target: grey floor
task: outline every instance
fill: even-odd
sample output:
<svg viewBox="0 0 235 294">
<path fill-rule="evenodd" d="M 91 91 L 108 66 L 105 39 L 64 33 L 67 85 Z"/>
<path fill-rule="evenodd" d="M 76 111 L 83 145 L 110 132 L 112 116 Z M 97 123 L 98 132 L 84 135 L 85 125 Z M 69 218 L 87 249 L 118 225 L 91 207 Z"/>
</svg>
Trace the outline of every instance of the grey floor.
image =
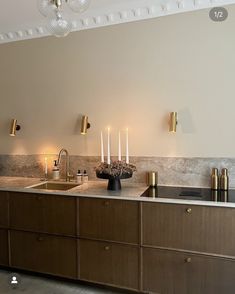
<svg viewBox="0 0 235 294">
<path fill-rule="evenodd" d="M 14 289 L 11 285 L 11 281 L 13 272 L 9 272 L 4 270 L 0 270 L 0 294 L 16 294 L 20 293 L 27 294 L 117 294 L 121 292 L 112 290 L 108 290 L 100 288 L 92 287 L 93 286 L 80 285 L 76 283 L 60 281 L 47 278 L 45 278 L 23 274 L 18 274 L 17 279 L 21 281 L 18 286 Z"/>
</svg>

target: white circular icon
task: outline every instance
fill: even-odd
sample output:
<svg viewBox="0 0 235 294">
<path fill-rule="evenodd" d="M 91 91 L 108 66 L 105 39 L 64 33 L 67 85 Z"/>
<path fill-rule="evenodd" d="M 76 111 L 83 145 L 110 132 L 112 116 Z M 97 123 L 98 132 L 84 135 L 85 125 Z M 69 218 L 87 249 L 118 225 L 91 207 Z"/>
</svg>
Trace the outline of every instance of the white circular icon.
<svg viewBox="0 0 235 294">
<path fill-rule="evenodd" d="M 12 279 L 11 284 L 18 284 L 17 277 L 13 276 Z"/>
<path fill-rule="evenodd" d="M 9 283 L 12 288 L 14 288 L 18 287 L 21 281 L 20 276 L 18 274 L 14 273 L 12 273 L 11 275 L 10 273 L 9 279 Z"/>
</svg>

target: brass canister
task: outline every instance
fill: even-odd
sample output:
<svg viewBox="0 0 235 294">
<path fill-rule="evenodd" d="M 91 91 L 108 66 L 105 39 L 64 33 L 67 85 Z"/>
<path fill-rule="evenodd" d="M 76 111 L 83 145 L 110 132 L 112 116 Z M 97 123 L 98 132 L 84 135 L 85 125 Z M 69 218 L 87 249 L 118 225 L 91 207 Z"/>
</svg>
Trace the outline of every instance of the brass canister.
<svg viewBox="0 0 235 294">
<path fill-rule="evenodd" d="M 212 170 L 211 177 L 211 189 L 214 190 L 218 190 L 219 188 L 219 183 L 218 170 L 217 168 L 213 168 Z"/>
<path fill-rule="evenodd" d="M 158 183 L 158 172 L 152 171 L 150 172 L 148 172 L 147 177 L 147 184 L 152 187 L 156 187 Z"/>
<path fill-rule="evenodd" d="M 220 193 L 220 202 L 229 202 L 228 195 L 228 191 L 226 190 L 221 190 Z"/>
<path fill-rule="evenodd" d="M 217 202 L 219 199 L 219 191 L 217 190 L 212 190 L 211 193 L 211 201 L 213 201 Z"/>
<path fill-rule="evenodd" d="M 220 181 L 220 189 L 224 191 L 227 191 L 229 186 L 229 182 L 228 171 L 226 168 L 224 168 L 221 170 Z"/>
</svg>

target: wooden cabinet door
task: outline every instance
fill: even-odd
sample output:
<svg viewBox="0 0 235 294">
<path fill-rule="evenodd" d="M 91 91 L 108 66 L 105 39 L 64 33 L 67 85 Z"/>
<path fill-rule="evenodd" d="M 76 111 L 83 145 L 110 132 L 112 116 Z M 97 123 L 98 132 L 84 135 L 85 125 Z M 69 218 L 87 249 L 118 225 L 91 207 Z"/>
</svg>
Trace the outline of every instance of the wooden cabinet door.
<svg viewBox="0 0 235 294">
<path fill-rule="evenodd" d="M 143 248 L 143 290 L 153 293 L 164 294 L 200 294 L 198 293 L 207 294 L 219 294 L 223 293 L 230 294 L 234 294 L 235 284 L 234 276 L 235 272 L 235 261 L 221 258 L 216 258 L 207 256 L 203 256 L 165 250 L 152 249 L 148 248 Z"/>
<path fill-rule="evenodd" d="M 64 196 L 48 195 L 28 193 L 10 193 L 10 227 L 14 229 L 20 229 L 30 231 L 43 232 L 56 234 L 76 236 L 76 199 L 73 197 Z"/>
<path fill-rule="evenodd" d="M 139 222 L 138 203 L 133 201 L 114 200 L 79 198 L 79 233 L 80 237 L 90 238 L 123 242 L 136 244 L 139 243 Z"/>
<path fill-rule="evenodd" d="M 143 237 L 142 244 L 150 246 L 164 247 L 189 250 L 201 252 L 218 254 L 231 256 L 235 256 L 235 209 L 231 208 L 207 207 L 192 205 L 178 205 L 154 203 L 142 203 L 142 227 Z"/>
<path fill-rule="evenodd" d="M 10 215 L 10 228 L 41 232 L 42 230 L 43 205 L 42 201 L 43 197 L 40 194 L 36 195 L 31 195 L 30 193 L 26 193 L 10 192 L 9 204 L 10 208 L 9 207 Z"/>
<path fill-rule="evenodd" d="M 3 229 L 0 229 L 0 265 L 3 265 L 7 266 L 9 265 L 8 252 L 8 231 Z"/>
<path fill-rule="evenodd" d="M 10 231 L 11 257 L 11 265 L 14 267 L 38 272 L 51 274 L 60 276 L 64 277 L 75 278 L 77 277 L 77 242 L 74 238 L 51 236 L 43 234 L 32 233 L 16 231 Z"/>
<path fill-rule="evenodd" d="M 5 192 L 1 191 L 0 194 L 0 227 L 7 228 L 8 226 L 8 192 Z"/>
<path fill-rule="evenodd" d="M 43 197 L 42 201 L 43 203 L 43 214 L 42 218 L 43 232 L 64 235 L 72 236 L 76 236 L 77 227 L 76 212 L 77 208 L 76 203 L 76 198 L 69 196 L 64 196 L 48 195 Z"/>
<path fill-rule="evenodd" d="M 138 290 L 139 286 L 139 275 L 138 277 L 139 269 L 139 252 L 137 247 L 130 245 L 121 245 L 107 242 L 80 240 L 79 242 L 80 246 L 79 247 L 80 251 L 79 255 L 80 259 L 80 279 L 83 280 L 96 282 L 108 285 L 114 285 L 125 288 L 134 289 Z"/>
</svg>

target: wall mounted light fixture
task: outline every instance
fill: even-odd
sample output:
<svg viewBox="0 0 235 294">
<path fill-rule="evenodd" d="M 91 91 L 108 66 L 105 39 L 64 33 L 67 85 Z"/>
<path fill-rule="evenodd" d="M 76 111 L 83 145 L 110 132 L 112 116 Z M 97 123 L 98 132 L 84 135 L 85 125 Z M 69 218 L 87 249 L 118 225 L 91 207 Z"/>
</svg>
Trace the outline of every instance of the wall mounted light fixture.
<svg viewBox="0 0 235 294">
<path fill-rule="evenodd" d="M 16 119 L 12 119 L 12 121 L 10 131 L 10 136 L 15 136 L 16 135 L 16 131 L 19 131 L 21 128 L 21 126 L 17 124 L 17 120 Z"/>
<path fill-rule="evenodd" d="M 84 116 L 82 117 L 81 130 L 81 134 L 83 135 L 87 134 L 87 128 L 88 130 L 91 126 L 89 122 L 88 121 L 88 116 Z"/>
<path fill-rule="evenodd" d="M 178 120 L 177 119 L 177 112 L 170 112 L 169 117 L 169 132 L 175 133 L 176 132 Z"/>
</svg>

